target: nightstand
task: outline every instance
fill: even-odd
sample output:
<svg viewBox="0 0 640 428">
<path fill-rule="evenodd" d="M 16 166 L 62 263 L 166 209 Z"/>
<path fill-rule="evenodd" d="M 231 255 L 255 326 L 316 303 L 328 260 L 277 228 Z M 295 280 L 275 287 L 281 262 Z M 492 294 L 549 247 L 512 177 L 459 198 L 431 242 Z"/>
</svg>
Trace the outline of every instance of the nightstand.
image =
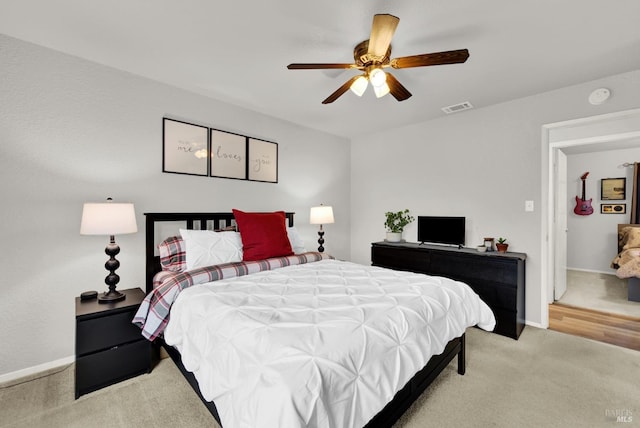
<svg viewBox="0 0 640 428">
<path fill-rule="evenodd" d="M 109 303 L 99 303 L 97 299 L 83 301 L 76 296 L 76 351 L 75 374 L 75 397 L 88 393 L 138 375 L 151 372 L 152 354 L 151 343 L 141 335 L 141 329 L 131 322 L 145 295 L 141 289 L 137 289 L 119 290 L 127 296 L 123 301 Z"/>
</svg>

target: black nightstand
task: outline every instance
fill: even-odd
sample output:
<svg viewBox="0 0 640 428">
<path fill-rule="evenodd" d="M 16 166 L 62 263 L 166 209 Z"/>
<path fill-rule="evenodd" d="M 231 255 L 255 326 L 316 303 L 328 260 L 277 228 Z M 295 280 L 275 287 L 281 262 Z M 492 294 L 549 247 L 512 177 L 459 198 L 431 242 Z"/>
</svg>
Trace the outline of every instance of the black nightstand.
<svg viewBox="0 0 640 428">
<path fill-rule="evenodd" d="M 124 300 L 112 303 L 99 303 L 97 299 L 83 301 L 76 297 L 76 352 L 75 375 L 75 397 L 88 393 L 138 375 L 150 372 L 152 367 L 152 354 L 151 343 L 142 336 L 140 328 L 132 324 L 132 320 L 145 295 L 141 289 L 118 290 L 127 295 Z"/>
</svg>

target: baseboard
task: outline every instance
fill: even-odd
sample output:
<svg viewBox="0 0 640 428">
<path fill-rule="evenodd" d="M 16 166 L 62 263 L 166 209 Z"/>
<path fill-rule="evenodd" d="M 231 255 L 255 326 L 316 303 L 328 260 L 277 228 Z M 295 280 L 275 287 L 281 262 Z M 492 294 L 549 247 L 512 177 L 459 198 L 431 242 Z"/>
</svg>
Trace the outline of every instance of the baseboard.
<svg viewBox="0 0 640 428">
<path fill-rule="evenodd" d="M 549 327 L 546 327 L 540 323 L 530 321 L 526 320 L 528 321 L 525 321 L 525 325 L 541 329 L 546 329 Z"/>
<path fill-rule="evenodd" d="M 611 269 L 611 270 L 606 272 L 604 271 L 588 269 L 576 268 L 571 267 L 567 267 L 567 270 L 590 273 L 603 274 L 611 275 L 615 275 L 615 269 Z"/>
<path fill-rule="evenodd" d="M 30 377 L 39 377 L 36 375 L 46 375 L 48 372 L 73 363 L 75 360 L 75 356 L 70 356 L 65 358 L 60 359 L 42 364 L 24 369 L 0 375 L 0 386 L 9 386 L 5 384 L 15 383 L 15 381 L 24 379 Z"/>
</svg>

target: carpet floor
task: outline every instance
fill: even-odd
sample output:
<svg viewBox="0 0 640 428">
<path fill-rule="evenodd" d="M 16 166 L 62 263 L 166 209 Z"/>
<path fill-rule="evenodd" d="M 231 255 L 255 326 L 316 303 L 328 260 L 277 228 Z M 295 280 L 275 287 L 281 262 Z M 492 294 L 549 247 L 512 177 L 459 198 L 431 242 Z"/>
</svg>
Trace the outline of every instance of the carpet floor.
<svg viewBox="0 0 640 428">
<path fill-rule="evenodd" d="M 640 352 L 551 331 L 526 327 L 518 341 L 472 328 L 467 331 L 467 370 L 464 376 L 457 375 L 455 359 L 397 423 L 395 428 L 463 427 L 613 427 L 624 421 L 624 426 L 640 426 Z M 0 386 L 0 427 L 213 427 L 217 425 L 169 358 L 163 359 L 152 372 L 86 395 L 74 401 L 73 383 L 74 377 L 73 365 L 39 378 Z"/>
<path fill-rule="evenodd" d="M 565 293 L 557 302 L 572 306 L 591 309 L 609 313 L 618 314 L 640 318 L 640 302 L 628 301 L 628 286 L 627 281 L 619 278 L 612 274 L 608 274 L 580 271 L 569 269 L 567 272 L 567 289 Z"/>
</svg>

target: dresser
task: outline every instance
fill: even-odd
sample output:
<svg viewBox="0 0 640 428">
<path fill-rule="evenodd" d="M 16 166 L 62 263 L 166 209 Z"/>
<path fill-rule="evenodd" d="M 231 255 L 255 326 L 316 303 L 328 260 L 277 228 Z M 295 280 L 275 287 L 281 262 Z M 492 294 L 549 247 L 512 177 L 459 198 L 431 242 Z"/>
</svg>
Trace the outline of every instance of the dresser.
<svg viewBox="0 0 640 428">
<path fill-rule="evenodd" d="M 494 332 L 517 340 L 525 326 L 525 270 L 526 254 L 520 253 L 479 252 L 474 249 L 438 246 L 413 243 L 398 243 L 376 242 L 371 246 L 371 260 L 373 265 L 388 268 L 446 277 L 467 283 L 493 311 L 496 319 L 496 327 Z"/>
<path fill-rule="evenodd" d="M 131 322 L 140 304 L 145 296 L 141 289 L 117 290 L 127 295 L 123 301 L 108 303 L 99 303 L 97 299 L 83 300 L 76 298 L 76 352 L 75 375 L 75 398 L 82 395 L 144 373 L 150 373 L 152 365 L 152 354 L 151 343 L 141 335 L 141 329 Z"/>
</svg>

